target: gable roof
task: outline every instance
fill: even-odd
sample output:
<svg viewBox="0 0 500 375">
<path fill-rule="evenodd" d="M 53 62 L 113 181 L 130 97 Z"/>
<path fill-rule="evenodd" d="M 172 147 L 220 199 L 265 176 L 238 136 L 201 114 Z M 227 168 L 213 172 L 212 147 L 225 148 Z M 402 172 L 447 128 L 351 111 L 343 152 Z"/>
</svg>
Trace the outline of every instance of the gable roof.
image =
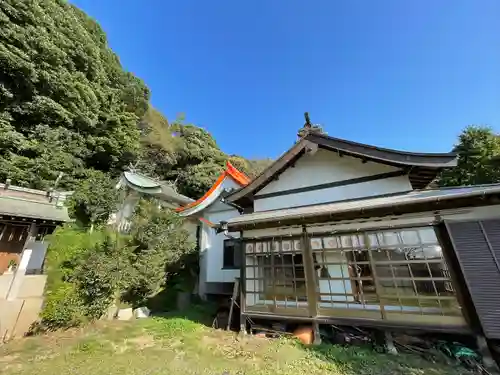
<svg viewBox="0 0 500 375">
<path fill-rule="evenodd" d="M 59 206 L 54 202 L 43 202 L 4 196 L 0 196 L 0 214 L 2 215 L 19 217 L 24 218 L 37 219 L 58 222 L 70 222 L 71 220 L 68 214 L 67 208 L 63 206 Z"/>
<path fill-rule="evenodd" d="M 194 201 L 192 199 L 176 192 L 173 186 L 169 183 L 165 181 L 159 181 L 138 173 L 128 171 L 124 171 L 117 187 L 118 188 L 124 185 L 138 192 L 153 196 L 165 202 L 172 203 L 176 206 L 188 204 Z"/>
<path fill-rule="evenodd" d="M 226 201 L 244 206 L 251 200 L 253 195 L 262 189 L 292 165 L 302 156 L 318 147 L 335 152 L 342 156 L 346 155 L 360 159 L 398 167 L 408 171 L 411 184 L 414 189 L 421 189 L 426 187 L 437 175 L 441 169 L 457 166 L 457 153 L 418 153 L 388 149 L 345 140 L 316 133 L 309 133 L 303 137 L 260 175 L 244 187 L 232 193 L 226 197 Z"/>
<path fill-rule="evenodd" d="M 229 178 L 236 182 L 239 186 L 244 187 L 250 182 L 250 178 L 236 168 L 228 161 L 226 163 L 226 168 L 209 190 L 199 199 L 182 207 L 176 209 L 181 215 L 186 216 L 199 212 L 213 203 L 221 194 L 224 190 L 224 181 Z"/>
<path fill-rule="evenodd" d="M 58 222 L 67 222 L 71 221 L 67 208 L 64 204 L 65 199 L 73 192 L 63 192 L 45 191 L 15 186 L 8 184 L 0 184 L 0 215 L 12 216 L 23 218 L 37 219 Z"/>
</svg>

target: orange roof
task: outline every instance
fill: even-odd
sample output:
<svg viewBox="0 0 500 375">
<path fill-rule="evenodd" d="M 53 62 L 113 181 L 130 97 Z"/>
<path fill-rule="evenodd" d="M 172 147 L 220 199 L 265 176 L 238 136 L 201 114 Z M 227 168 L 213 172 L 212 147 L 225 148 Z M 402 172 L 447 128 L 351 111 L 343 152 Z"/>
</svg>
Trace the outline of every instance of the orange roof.
<svg viewBox="0 0 500 375">
<path fill-rule="evenodd" d="M 247 185 L 251 180 L 250 178 L 243 173 L 237 169 L 227 160 L 225 171 L 220 175 L 216 181 L 208 191 L 200 198 L 194 202 L 188 204 L 182 207 L 176 209 L 177 212 L 181 212 L 187 209 L 195 206 L 199 204 L 209 197 L 213 192 L 215 190 L 223 183 L 224 179 L 228 176 L 232 178 L 236 183 L 243 187 Z"/>
</svg>

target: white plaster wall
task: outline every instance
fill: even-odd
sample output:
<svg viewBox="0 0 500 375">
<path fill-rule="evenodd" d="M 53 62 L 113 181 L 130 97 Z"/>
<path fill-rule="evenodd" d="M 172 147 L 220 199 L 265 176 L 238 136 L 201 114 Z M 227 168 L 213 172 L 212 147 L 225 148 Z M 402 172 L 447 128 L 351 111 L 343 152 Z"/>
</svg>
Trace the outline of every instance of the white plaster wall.
<svg viewBox="0 0 500 375">
<path fill-rule="evenodd" d="M 131 192 L 119 206 L 117 211 L 111 215 L 108 220 L 108 224 L 111 225 L 118 224 L 118 230 L 126 232 L 129 228 L 130 224 L 129 219 L 133 214 L 136 206 L 140 199 L 140 195 L 135 192 Z"/>
<path fill-rule="evenodd" d="M 239 189 L 241 186 L 234 181 L 231 177 L 226 177 L 223 183 L 223 189 L 226 191 L 230 191 L 234 189 Z"/>
<path fill-rule="evenodd" d="M 294 167 L 289 168 L 280 175 L 278 180 L 272 182 L 259 192 L 255 196 L 287 190 L 353 179 L 368 176 L 397 171 L 397 168 L 371 162 L 364 163 L 359 159 L 345 156 L 341 157 L 333 152 L 319 149 L 314 155 L 306 155 L 299 159 Z M 413 190 L 408 176 L 400 176 L 387 179 L 317 190 L 262 199 L 256 199 L 254 203 L 254 211 L 260 211 L 278 209 L 356 198 Z"/>
<path fill-rule="evenodd" d="M 124 220 L 128 219 L 129 218 L 133 215 L 135 208 L 140 199 L 140 195 L 136 193 L 132 193 L 127 196 L 119 213 L 118 212 L 118 217 Z"/>
<path fill-rule="evenodd" d="M 403 192 L 411 190 L 411 185 L 407 176 L 400 176 L 391 178 L 331 188 L 279 196 L 262 199 L 256 199 L 254 202 L 254 211 L 260 211 L 271 210 L 308 205 L 319 204 L 349 199 L 366 197 L 394 193 Z"/>
<path fill-rule="evenodd" d="M 305 155 L 296 162 L 295 167 L 291 167 L 286 170 L 280 175 L 278 180 L 273 182 L 260 191 L 257 195 L 304 187 L 326 183 L 340 181 L 367 176 L 396 171 L 398 168 L 372 162 L 362 163 L 360 159 L 347 156 L 340 157 L 337 153 L 319 148 L 317 152 L 311 155 Z"/>
<path fill-rule="evenodd" d="M 206 270 L 206 282 L 234 282 L 235 278 L 240 276 L 240 269 L 223 269 L 223 243 L 225 239 L 229 239 L 222 233 L 216 234 L 215 230 L 205 225 L 201 234 L 203 238 L 201 242 L 204 246 L 203 251 L 204 251 Z M 204 214 L 204 218 L 214 223 L 218 223 L 221 221 L 226 221 L 239 215 L 239 212 L 235 209 L 227 209 L 223 211 L 210 212 L 210 210 Z M 232 233 L 232 236 L 239 238 L 239 233 Z"/>
<path fill-rule="evenodd" d="M 206 289 L 205 285 L 207 281 L 207 273 L 208 269 L 207 264 L 208 254 L 208 250 L 210 246 L 209 240 L 210 238 L 210 230 L 212 230 L 208 225 L 204 223 L 200 223 L 199 246 L 199 258 L 200 256 L 199 262 L 200 270 L 199 274 L 198 293 L 200 296 L 205 297 Z"/>
<path fill-rule="evenodd" d="M 201 269 L 200 282 L 200 290 L 203 288 L 201 284 L 204 282 L 234 282 L 235 278 L 240 276 L 240 269 L 223 269 L 223 244 L 225 239 L 229 239 L 223 233 L 217 234 L 214 229 L 204 224 L 200 232 L 200 265 Z M 236 209 L 220 201 L 220 197 L 216 197 L 213 203 L 203 211 L 202 216 L 207 220 L 215 224 L 225 221 L 240 215 Z M 226 177 L 222 185 L 221 191 L 227 191 L 240 187 L 231 177 Z M 238 238 L 240 233 L 231 233 L 232 236 Z"/>
</svg>

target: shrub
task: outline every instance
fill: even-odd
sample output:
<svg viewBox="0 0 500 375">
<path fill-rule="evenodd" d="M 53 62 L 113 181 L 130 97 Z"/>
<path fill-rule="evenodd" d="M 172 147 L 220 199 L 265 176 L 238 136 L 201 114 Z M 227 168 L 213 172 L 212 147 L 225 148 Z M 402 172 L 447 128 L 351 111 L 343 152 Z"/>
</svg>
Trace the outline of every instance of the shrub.
<svg viewBox="0 0 500 375">
<path fill-rule="evenodd" d="M 114 302 L 117 306 L 123 301 L 130 303 L 134 306 L 143 305 L 148 299 L 165 287 L 167 279 L 186 285 L 186 281 L 196 276 L 197 258 L 194 244 L 189 239 L 189 234 L 183 227 L 183 219 L 169 210 L 160 209 L 156 201 L 141 201 L 132 220 L 132 231 L 130 236 L 122 236 L 103 229 L 87 232 L 75 226 L 67 226 L 57 229 L 51 237 L 46 263 L 46 270 L 48 277 L 45 305 L 41 315 L 42 319 L 40 329 L 54 329 L 75 326 L 87 321 L 100 318 Z"/>
<path fill-rule="evenodd" d="M 131 287 L 128 294 L 128 300 L 136 305 L 145 303 L 147 299 L 162 290 L 168 280 L 183 273 L 189 273 L 198 266 L 196 246 L 189 238 L 189 234 L 183 227 L 184 219 L 170 210 L 161 209 L 158 202 L 154 200 L 141 200 L 136 210 L 133 218 L 130 244 L 135 248 L 134 253 L 134 283 Z M 196 277 L 196 270 L 192 276 Z"/>
<path fill-rule="evenodd" d="M 41 313 L 41 326 L 35 328 L 42 330 L 55 330 L 63 327 L 66 328 L 77 326 L 88 320 L 83 313 L 84 309 L 74 285 L 66 282 L 67 283 L 61 283 L 54 291 L 47 295 L 44 307 Z"/>
<path fill-rule="evenodd" d="M 93 250 L 85 255 L 83 260 L 75 270 L 74 278 L 74 282 L 77 287 L 78 293 L 83 304 L 85 315 L 91 319 L 96 319 L 102 316 L 103 314 L 112 303 L 118 305 L 127 291 L 135 285 L 137 277 L 136 270 L 134 267 L 134 262 L 133 249 L 119 237 L 107 235 L 103 242 L 97 244 Z"/>
<path fill-rule="evenodd" d="M 75 270 L 89 251 L 104 240 L 106 234 L 102 231 L 86 232 L 73 225 L 67 225 L 56 229 L 49 239 L 50 243 L 45 262 L 45 271 L 48 276 L 45 297 L 45 303 L 41 313 L 41 326 L 45 329 L 53 330 L 58 328 L 75 326 L 86 320 L 84 306 L 79 295 L 77 288 L 73 281 Z"/>
</svg>

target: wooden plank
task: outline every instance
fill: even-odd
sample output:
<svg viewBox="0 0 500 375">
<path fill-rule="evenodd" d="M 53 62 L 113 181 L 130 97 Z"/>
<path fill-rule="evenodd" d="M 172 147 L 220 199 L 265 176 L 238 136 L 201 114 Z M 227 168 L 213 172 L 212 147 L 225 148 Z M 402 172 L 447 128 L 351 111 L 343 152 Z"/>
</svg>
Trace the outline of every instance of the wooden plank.
<svg viewBox="0 0 500 375">
<path fill-rule="evenodd" d="M 240 285 L 240 279 L 236 278 L 234 283 L 232 296 L 231 298 L 231 302 L 227 325 L 226 330 L 230 330 L 232 319 L 234 307 L 235 303 L 237 303 L 237 298 L 239 293 Z"/>
</svg>

